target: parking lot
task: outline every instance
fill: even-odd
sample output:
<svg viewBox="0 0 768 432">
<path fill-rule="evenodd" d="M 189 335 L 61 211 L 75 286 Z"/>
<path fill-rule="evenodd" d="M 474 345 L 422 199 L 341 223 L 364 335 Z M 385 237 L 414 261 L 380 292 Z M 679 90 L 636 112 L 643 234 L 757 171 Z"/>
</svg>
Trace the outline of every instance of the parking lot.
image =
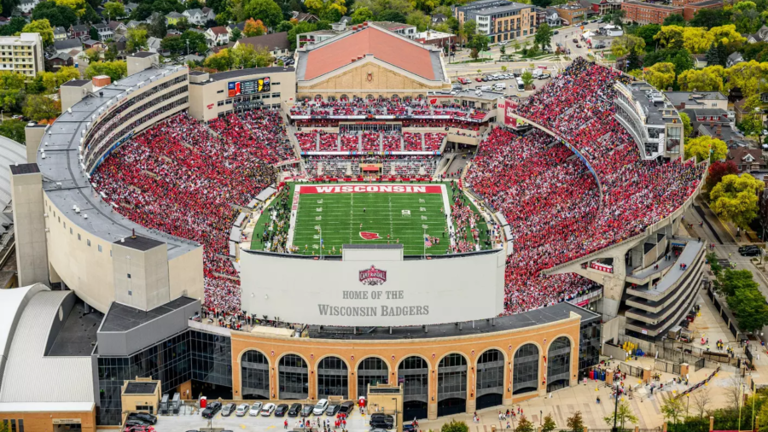
<svg viewBox="0 0 768 432">
<path fill-rule="evenodd" d="M 551 78 L 539 79 L 534 78 L 533 84 L 535 88 L 528 91 L 522 91 L 518 89 L 517 78 L 513 76 L 511 71 L 497 73 L 505 76 L 503 79 L 483 81 L 479 82 L 475 79 L 478 77 L 474 77 L 468 78 L 470 83 L 462 85 L 462 89 L 475 91 L 482 88 L 490 87 L 490 90 L 483 90 L 486 91 L 492 91 L 505 94 L 506 95 L 515 95 L 520 97 L 524 97 L 539 89 L 551 80 Z M 494 85 L 498 83 L 505 83 L 505 90 L 495 90 Z M 550 68 L 543 72 L 545 72 L 551 75 L 556 75 L 557 72 L 551 68 Z M 495 74 L 489 74 L 484 76 L 490 76 Z"/>
</svg>

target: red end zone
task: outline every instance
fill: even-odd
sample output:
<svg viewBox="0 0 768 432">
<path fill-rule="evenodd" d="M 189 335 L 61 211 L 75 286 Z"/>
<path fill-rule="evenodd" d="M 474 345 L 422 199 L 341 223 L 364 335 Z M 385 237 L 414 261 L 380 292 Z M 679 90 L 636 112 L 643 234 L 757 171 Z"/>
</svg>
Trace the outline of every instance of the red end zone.
<svg viewBox="0 0 768 432">
<path fill-rule="evenodd" d="M 438 185 L 426 185 L 422 186 L 404 185 L 358 185 L 318 186 L 302 185 L 299 189 L 299 194 L 323 194 L 346 193 L 425 193 L 438 194 L 442 193 L 442 187 Z"/>
</svg>

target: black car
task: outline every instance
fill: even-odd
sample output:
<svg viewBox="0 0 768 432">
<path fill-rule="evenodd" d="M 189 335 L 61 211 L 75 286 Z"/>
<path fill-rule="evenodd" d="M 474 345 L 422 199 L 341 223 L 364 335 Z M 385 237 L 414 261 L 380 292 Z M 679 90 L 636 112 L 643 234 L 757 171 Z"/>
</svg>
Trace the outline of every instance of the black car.
<svg viewBox="0 0 768 432">
<path fill-rule="evenodd" d="M 341 405 L 337 404 L 331 403 L 333 404 L 329 404 L 325 412 L 326 417 L 327 416 L 334 416 L 339 412 L 340 406 Z"/>
<path fill-rule="evenodd" d="M 209 402 L 206 408 L 203 410 L 202 415 L 203 418 L 210 419 L 214 417 L 222 408 L 222 407 L 221 403 L 217 402 Z"/>
<path fill-rule="evenodd" d="M 139 428 L 142 427 L 149 426 L 149 424 L 138 419 L 127 419 L 123 425 L 124 428 L 127 429 Z"/>
<path fill-rule="evenodd" d="M 394 418 L 392 415 L 388 415 L 381 413 L 375 413 L 370 415 L 370 426 L 373 428 L 377 428 L 390 429 L 394 427 Z"/>
<path fill-rule="evenodd" d="M 349 415 L 353 410 L 355 403 L 352 401 L 346 401 L 340 404 L 339 412 L 345 414 Z"/>
<path fill-rule="evenodd" d="M 288 416 L 290 417 L 294 417 L 298 416 L 301 410 L 302 406 L 302 405 L 298 403 L 293 403 L 290 407 L 288 411 Z"/>
<path fill-rule="evenodd" d="M 281 404 L 276 407 L 274 414 L 277 417 L 281 417 L 285 416 L 285 415 L 288 410 L 289 406 L 286 404 Z"/>
<path fill-rule="evenodd" d="M 147 413 L 140 412 L 138 413 L 132 413 L 128 414 L 128 419 L 137 419 L 142 421 L 151 425 L 155 425 L 157 422 L 157 417 L 154 415 Z"/>
<path fill-rule="evenodd" d="M 302 407 L 301 412 L 301 416 L 303 417 L 307 417 L 311 415 L 315 406 L 310 404 L 306 404 Z"/>
<path fill-rule="evenodd" d="M 759 247 L 754 245 L 747 245 L 749 246 L 745 246 L 739 247 L 738 251 L 740 255 L 745 256 L 759 256 L 761 255 L 761 251 Z"/>
</svg>

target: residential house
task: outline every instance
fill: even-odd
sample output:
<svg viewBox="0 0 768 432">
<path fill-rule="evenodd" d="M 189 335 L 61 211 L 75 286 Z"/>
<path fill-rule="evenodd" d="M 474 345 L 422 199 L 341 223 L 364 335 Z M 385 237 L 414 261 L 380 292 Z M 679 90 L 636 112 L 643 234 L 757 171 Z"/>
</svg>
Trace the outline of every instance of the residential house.
<svg viewBox="0 0 768 432">
<path fill-rule="evenodd" d="M 65 40 L 69 38 L 69 36 L 65 28 L 60 26 L 54 28 L 54 41 L 61 41 Z"/>
<path fill-rule="evenodd" d="M 83 51 L 82 41 L 78 37 L 73 39 L 69 39 L 62 41 L 54 41 L 54 48 L 56 53 L 68 53 L 71 55 L 72 51 L 76 51 L 76 53 Z"/>
<path fill-rule="evenodd" d="M 217 27 L 212 27 L 206 30 L 205 35 L 208 42 L 209 47 L 224 45 L 229 42 L 229 34 L 226 27 L 222 26 L 215 26 Z"/>
<path fill-rule="evenodd" d="M 110 21 L 108 25 L 115 35 L 127 35 L 127 30 L 128 30 L 127 26 L 123 23 L 118 21 Z"/>
<path fill-rule="evenodd" d="M 31 12 L 37 4 L 39 4 L 40 0 L 21 0 L 18 7 L 19 9 L 23 14 L 27 14 Z"/>
<path fill-rule="evenodd" d="M 166 19 L 166 24 L 169 25 L 177 25 L 182 18 L 185 18 L 185 15 L 179 13 L 174 11 L 169 13 L 165 15 Z"/>
<path fill-rule="evenodd" d="M 81 39 L 89 37 L 89 33 L 90 27 L 86 25 L 71 25 L 69 31 L 69 38 L 73 39 L 76 38 Z"/>
<path fill-rule="evenodd" d="M 55 72 L 59 70 L 63 66 L 74 66 L 74 58 L 67 53 L 57 53 L 52 56 L 47 58 L 46 59 L 46 70 Z"/>
<path fill-rule="evenodd" d="M 135 10 L 139 7 L 139 4 L 131 2 L 124 4 L 124 8 L 127 15 L 129 15 Z"/>
<path fill-rule="evenodd" d="M 183 14 L 191 24 L 196 25 L 203 25 L 210 20 L 215 20 L 215 15 L 212 9 L 208 8 L 199 9 L 199 8 L 184 10 Z M 207 12 L 203 11 L 207 9 Z"/>
<path fill-rule="evenodd" d="M 138 27 L 144 24 L 146 24 L 146 22 L 139 21 L 135 20 L 130 20 L 126 25 L 127 29 L 133 29 Z"/>
<path fill-rule="evenodd" d="M 677 110 L 694 109 L 719 109 L 725 111 L 728 109 L 728 101 L 725 95 L 717 91 L 710 91 L 706 92 L 700 91 L 691 92 L 678 91 L 663 93 Z"/>
<path fill-rule="evenodd" d="M 739 63 L 741 63 L 745 61 L 742 55 L 738 52 L 733 53 L 727 57 L 726 66 L 727 67 L 729 68 Z"/>
<path fill-rule="evenodd" d="M 148 49 L 149 52 L 158 53 L 161 51 L 161 45 L 162 39 L 154 37 L 150 36 L 152 37 L 148 37 L 147 41 Z"/>
<path fill-rule="evenodd" d="M 127 43 L 128 39 L 126 35 L 118 34 L 116 34 L 113 39 L 113 41 L 118 52 L 118 57 L 123 57 L 122 54 L 127 48 Z"/>
<path fill-rule="evenodd" d="M 556 10 L 552 8 L 545 8 L 545 22 L 550 26 L 558 26 L 562 25 L 562 20 Z"/>
<path fill-rule="evenodd" d="M 431 16 L 431 24 L 434 26 L 447 22 L 448 16 L 447 18 L 444 14 L 436 13 Z"/>
<path fill-rule="evenodd" d="M 742 147 L 746 146 L 747 142 L 744 136 L 733 126 L 726 110 L 719 108 L 689 108 L 680 110 L 690 118 L 692 128 L 694 132 L 692 136 L 710 136 L 722 140 L 727 144 L 729 148 Z"/>
<path fill-rule="evenodd" d="M 350 25 L 351 21 L 352 20 L 350 16 L 343 16 L 339 21 L 337 24 L 344 24 L 345 26 Z"/>
<path fill-rule="evenodd" d="M 241 35 L 241 38 L 244 30 L 245 22 L 240 23 L 227 25 L 226 29 L 227 29 L 228 36 L 228 40 L 232 40 L 232 33 L 236 27 L 240 31 Z"/>
<path fill-rule="evenodd" d="M 206 21 L 214 20 L 215 22 L 216 16 L 216 15 L 212 8 L 206 7 L 204 7 L 200 10 L 202 10 L 204 17 L 207 17 Z"/>
<path fill-rule="evenodd" d="M 729 149 L 726 159 L 734 162 L 736 165 L 740 173 L 762 170 L 766 169 L 767 165 L 761 149 L 752 149 L 744 147 L 737 147 Z"/>
<path fill-rule="evenodd" d="M 319 21 L 319 18 L 315 15 L 309 13 L 305 13 L 296 11 L 291 11 L 292 19 L 298 20 L 296 21 L 301 22 L 305 22 L 314 23 Z"/>
<path fill-rule="evenodd" d="M 694 62 L 694 68 L 699 69 L 701 69 L 707 67 L 708 63 L 708 62 L 706 58 L 706 54 L 692 54 L 691 57 L 693 58 Z"/>
<path fill-rule="evenodd" d="M 553 7 L 557 12 L 564 24 L 571 25 L 577 24 L 587 19 L 587 14 L 592 10 L 582 6 L 580 3 L 571 3 Z"/>
<path fill-rule="evenodd" d="M 623 36 L 624 32 L 621 27 L 609 24 L 598 29 L 598 33 L 605 36 L 610 37 L 618 37 Z"/>
<path fill-rule="evenodd" d="M 275 57 L 287 55 L 290 51 L 290 45 L 288 41 L 287 32 L 280 32 L 265 35 L 245 38 L 239 40 L 233 45 L 236 46 L 240 44 L 250 45 L 256 49 L 265 48 Z"/>
<path fill-rule="evenodd" d="M 113 39 L 114 33 L 108 24 L 103 23 L 93 24 L 93 28 L 98 32 L 98 40 L 102 42 L 106 42 L 108 40 Z"/>
<path fill-rule="evenodd" d="M 768 26 L 764 25 L 755 33 L 747 35 L 747 43 L 766 42 L 768 41 Z"/>
<path fill-rule="evenodd" d="M 103 42 L 95 40 L 89 39 L 85 39 L 87 40 L 83 41 L 83 46 L 84 50 L 87 50 L 93 48 L 99 49 L 103 49 L 105 48 L 105 44 Z"/>
<path fill-rule="evenodd" d="M 598 15 L 602 16 L 617 10 L 621 9 L 622 0 L 580 0 L 580 4 L 584 7 L 590 10 L 589 15 Z"/>
</svg>

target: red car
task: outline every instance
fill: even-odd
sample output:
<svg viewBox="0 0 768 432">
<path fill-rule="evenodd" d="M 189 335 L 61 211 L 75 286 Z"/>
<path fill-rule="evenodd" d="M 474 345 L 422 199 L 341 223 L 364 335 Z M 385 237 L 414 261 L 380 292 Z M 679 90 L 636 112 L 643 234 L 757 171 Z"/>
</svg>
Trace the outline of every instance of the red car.
<svg viewBox="0 0 768 432">
<path fill-rule="evenodd" d="M 477 82 L 483 82 L 481 77 L 476 77 L 475 80 Z"/>
<path fill-rule="evenodd" d="M 462 77 L 460 77 L 456 80 L 460 83 L 464 85 L 468 84 L 471 82 L 467 79 Z"/>
</svg>

